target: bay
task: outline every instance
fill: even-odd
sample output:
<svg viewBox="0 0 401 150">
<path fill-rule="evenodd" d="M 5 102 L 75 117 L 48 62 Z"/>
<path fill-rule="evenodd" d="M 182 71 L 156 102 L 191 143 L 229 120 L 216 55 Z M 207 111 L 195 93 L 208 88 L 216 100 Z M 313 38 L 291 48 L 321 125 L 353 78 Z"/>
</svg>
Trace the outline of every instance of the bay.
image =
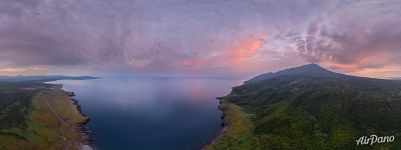
<svg viewBox="0 0 401 150">
<path fill-rule="evenodd" d="M 219 102 L 215 98 L 228 94 L 233 86 L 241 84 L 241 80 L 220 78 L 139 78 L 105 78 L 90 80 L 63 80 L 52 82 L 54 83 L 63 84 L 63 90 L 75 92 L 76 96 L 74 98 L 78 100 L 84 114 L 90 117 L 90 121 L 87 125 L 93 132 L 99 135 L 95 142 L 91 146 L 99 150 L 125 150 L 138 149 L 145 150 L 149 149 L 178 150 L 184 150 L 199 149 L 215 136 L 219 130 L 221 121 L 220 119 L 221 113 L 217 108 Z"/>
</svg>

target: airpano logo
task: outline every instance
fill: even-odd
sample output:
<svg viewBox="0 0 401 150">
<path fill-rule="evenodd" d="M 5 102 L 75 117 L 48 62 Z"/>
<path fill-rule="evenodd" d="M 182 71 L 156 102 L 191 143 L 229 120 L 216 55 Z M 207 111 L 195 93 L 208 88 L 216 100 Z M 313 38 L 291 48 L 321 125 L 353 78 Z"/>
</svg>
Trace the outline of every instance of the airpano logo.
<svg viewBox="0 0 401 150">
<path fill-rule="evenodd" d="M 372 145 L 378 143 L 378 144 L 383 143 L 390 143 L 394 141 L 395 139 L 396 138 L 392 135 L 393 136 L 382 136 L 378 137 L 377 135 L 370 135 L 370 137 L 366 136 L 364 136 L 360 137 L 357 141 L 356 139 L 357 145 L 365 145 L 369 144 Z"/>
</svg>

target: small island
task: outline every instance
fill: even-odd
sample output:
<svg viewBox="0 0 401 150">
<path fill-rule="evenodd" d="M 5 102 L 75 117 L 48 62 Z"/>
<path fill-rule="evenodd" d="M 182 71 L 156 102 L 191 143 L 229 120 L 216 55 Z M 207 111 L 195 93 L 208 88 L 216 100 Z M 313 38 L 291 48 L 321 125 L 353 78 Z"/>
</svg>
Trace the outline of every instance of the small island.
<svg viewBox="0 0 401 150">
<path fill-rule="evenodd" d="M 0 79 L 0 128 L 0 149 L 13 149 L 17 150 L 22 149 L 77 149 L 89 148 L 88 143 L 90 139 L 90 135 L 84 124 L 89 121 L 89 117 L 83 115 L 80 111 L 80 107 L 77 101 L 72 98 L 73 92 L 62 91 L 62 85 L 44 83 L 51 81 L 67 79 L 93 79 L 97 78 L 88 76 L 82 77 L 56 76 L 19 76 L 17 77 L 4 77 Z"/>
</svg>

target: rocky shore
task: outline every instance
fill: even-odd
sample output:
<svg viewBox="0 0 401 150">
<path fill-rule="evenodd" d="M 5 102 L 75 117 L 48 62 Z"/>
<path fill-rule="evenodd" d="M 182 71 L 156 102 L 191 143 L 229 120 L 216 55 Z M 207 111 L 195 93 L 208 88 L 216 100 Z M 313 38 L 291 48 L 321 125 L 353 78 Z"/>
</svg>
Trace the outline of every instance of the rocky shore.
<svg viewBox="0 0 401 150">
<path fill-rule="evenodd" d="M 219 104 L 217 108 L 219 110 L 223 113 L 222 114 L 220 117 L 221 121 L 220 127 L 215 136 L 214 136 L 207 142 L 208 143 L 199 148 L 201 149 L 204 150 L 210 149 L 210 147 L 209 146 L 214 144 L 215 140 L 225 131 L 226 131 L 227 127 L 227 124 L 225 118 L 225 111 L 223 109 L 224 105 L 223 107 L 223 97 L 219 97 L 215 99 L 219 100 Z"/>
<path fill-rule="evenodd" d="M 88 145 L 92 144 L 95 140 L 97 136 L 89 129 L 90 128 L 85 125 L 90 121 L 90 117 L 82 113 L 82 111 L 81 107 L 78 102 L 78 100 L 74 98 L 76 96 L 74 92 L 64 91 L 70 98 L 70 99 L 73 103 L 76 108 L 81 115 L 87 118 L 86 120 L 80 123 L 76 124 L 76 129 L 77 127 L 79 131 L 82 136 L 83 138 L 84 136 L 85 142 L 86 143 L 82 143 L 86 145 L 82 146 L 87 148 L 84 149 L 88 149 Z"/>
</svg>

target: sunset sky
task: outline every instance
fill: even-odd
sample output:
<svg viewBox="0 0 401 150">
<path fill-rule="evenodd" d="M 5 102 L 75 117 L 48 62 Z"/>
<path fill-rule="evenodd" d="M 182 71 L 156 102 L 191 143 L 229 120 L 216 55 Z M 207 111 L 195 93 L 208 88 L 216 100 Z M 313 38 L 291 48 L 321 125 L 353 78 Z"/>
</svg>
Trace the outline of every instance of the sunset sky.
<svg viewBox="0 0 401 150">
<path fill-rule="evenodd" d="M 317 63 L 332 70 L 353 75 L 376 77 L 401 77 L 401 1 L 397 0 L 232 0 L 0 0 L 0 74 L 6 75 L 61 74 L 75 75 L 98 74 L 110 75 L 117 74 L 151 74 L 225 76 L 232 75 L 252 75 L 310 63 Z"/>
</svg>

